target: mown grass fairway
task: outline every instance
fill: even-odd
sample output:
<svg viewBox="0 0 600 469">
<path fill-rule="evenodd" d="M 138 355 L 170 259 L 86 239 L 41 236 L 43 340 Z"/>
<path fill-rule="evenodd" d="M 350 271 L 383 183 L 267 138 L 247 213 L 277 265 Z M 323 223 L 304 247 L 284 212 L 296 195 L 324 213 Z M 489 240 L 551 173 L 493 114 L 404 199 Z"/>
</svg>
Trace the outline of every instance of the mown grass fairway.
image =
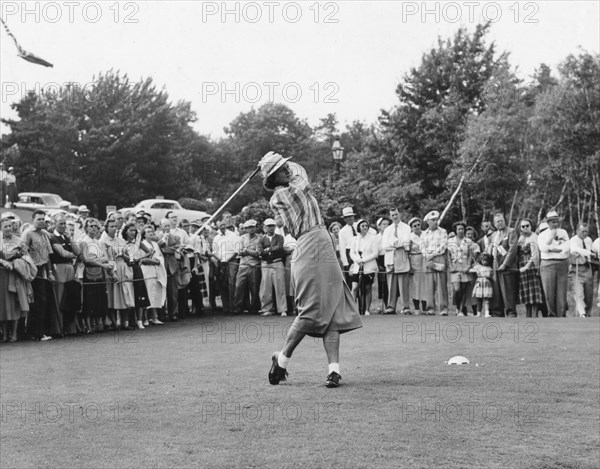
<svg viewBox="0 0 600 469">
<path fill-rule="evenodd" d="M 600 457 L 599 365 L 600 319 L 503 319 L 373 316 L 364 318 L 364 328 L 342 336 L 342 388 L 328 389 L 323 386 L 327 370 L 322 344 L 308 337 L 291 360 L 289 382 L 273 387 L 266 382 L 271 352 L 281 347 L 284 330 L 294 318 L 216 317 L 193 319 L 130 333 L 111 333 L 40 343 L 3 344 L 0 350 L 2 410 L 0 460 L 1 467 L 500 467 L 596 467 Z M 451 366 L 444 363 L 455 354 L 469 357 L 471 365 Z"/>
</svg>

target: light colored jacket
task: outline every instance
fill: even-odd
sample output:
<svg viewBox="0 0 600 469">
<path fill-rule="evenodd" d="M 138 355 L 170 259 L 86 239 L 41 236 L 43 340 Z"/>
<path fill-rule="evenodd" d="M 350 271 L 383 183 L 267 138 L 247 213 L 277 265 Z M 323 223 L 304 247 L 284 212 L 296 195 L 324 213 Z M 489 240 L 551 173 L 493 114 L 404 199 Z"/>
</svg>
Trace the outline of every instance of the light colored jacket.
<svg viewBox="0 0 600 469">
<path fill-rule="evenodd" d="M 402 250 L 408 266 L 408 270 L 410 269 L 409 262 L 408 253 L 410 249 L 411 233 L 410 226 L 403 222 L 399 222 L 396 234 L 396 227 L 393 223 L 387 227 L 383 234 L 382 242 L 382 246 L 385 251 L 384 260 L 386 266 L 391 266 L 395 265 L 395 252 Z"/>
<path fill-rule="evenodd" d="M 350 250 L 350 256 L 354 262 L 350 269 L 350 274 L 357 274 L 359 271 L 359 267 L 358 262 L 362 261 L 364 264 L 363 273 L 374 273 L 378 272 L 377 258 L 379 254 L 379 241 L 377 236 L 369 231 L 364 237 L 361 235 L 356 236 L 353 241 Z M 362 256 L 358 253 L 362 251 Z"/>
</svg>

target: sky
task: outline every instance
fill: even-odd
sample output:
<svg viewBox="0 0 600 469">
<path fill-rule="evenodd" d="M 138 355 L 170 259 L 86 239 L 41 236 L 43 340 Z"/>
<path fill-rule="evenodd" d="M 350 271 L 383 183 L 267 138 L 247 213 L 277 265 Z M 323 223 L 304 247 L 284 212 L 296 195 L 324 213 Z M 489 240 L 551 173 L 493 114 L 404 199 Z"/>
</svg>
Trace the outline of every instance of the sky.
<svg viewBox="0 0 600 469">
<path fill-rule="evenodd" d="M 527 81 L 539 64 L 544 63 L 554 68 L 570 54 L 577 54 L 580 47 L 596 54 L 600 48 L 600 0 L 582 1 L 468 1 L 460 2 L 382 1 L 295 2 L 277 1 L 253 2 L 205 2 L 197 1 L 89 2 L 85 1 L 45 2 L 0 1 L 0 14 L 23 48 L 54 64 L 53 69 L 32 64 L 18 57 L 15 45 L 3 29 L 0 33 L 0 66 L 1 98 L 0 115 L 4 118 L 17 118 L 10 107 L 30 89 L 43 90 L 73 82 L 93 87 L 94 75 L 114 69 L 136 81 L 150 76 L 159 88 L 164 87 L 173 101 L 188 100 L 198 117 L 193 127 L 200 133 L 216 139 L 225 135 L 223 129 L 237 116 L 270 101 L 286 104 L 301 118 L 313 126 L 329 113 L 336 113 L 342 127 L 354 121 L 375 122 L 382 109 L 389 109 L 397 103 L 395 88 L 409 68 L 419 66 L 423 53 L 436 46 L 438 37 L 451 38 L 460 26 L 472 31 L 479 22 L 493 21 L 489 39 L 496 42 L 498 50 L 510 52 L 510 60 L 520 77 Z M 1 126 L 2 134 L 9 131 L 6 126 Z"/>
</svg>

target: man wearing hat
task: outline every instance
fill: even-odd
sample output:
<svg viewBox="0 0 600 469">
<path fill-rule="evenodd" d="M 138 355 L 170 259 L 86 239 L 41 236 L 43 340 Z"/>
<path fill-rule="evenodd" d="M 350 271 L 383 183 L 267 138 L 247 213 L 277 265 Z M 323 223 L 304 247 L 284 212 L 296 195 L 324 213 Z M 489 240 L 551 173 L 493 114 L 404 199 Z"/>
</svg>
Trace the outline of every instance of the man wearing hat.
<svg viewBox="0 0 600 469">
<path fill-rule="evenodd" d="M 87 207 L 86 205 L 80 205 L 78 209 L 78 214 L 80 218 L 82 223 L 84 223 L 87 218 L 89 217 L 90 211 Z"/>
<path fill-rule="evenodd" d="M 277 310 L 282 316 L 287 316 L 287 308 L 284 265 L 283 266 L 284 248 L 284 237 L 275 233 L 276 225 L 275 219 L 267 218 L 264 222 L 265 235 L 260 238 L 259 245 L 259 253 L 262 259 L 261 266 L 261 282 L 260 287 L 261 309 L 260 313 L 265 316 L 274 315 L 273 290 L 275 295 Z"/>
<path fill-rule="evenodd" d="M 346 282 L 349 286 L 351 284 L 349 270 L 353 262 L 350 256 L 350 251 L 353 241 L 357 234 L 354 225 L 356 214 L 352 207 L 345 207 L 342 211 L 342 215 L 346 224 L 339 232 L 339 247 L 340 257 L 343 267 Z"/>
<path fill-rule="evenodd" d="M 260 282 L 260 264 L 259 243 L 262 236 L 256 235 L 257 224 L 256 220 L 250 219 L 243 224 L 247 232 L 241 237 L 240 244 L 240 263 L 236 279 L 234 313 L 241 314 L 244 309 L 244 300 L 248 292 L 250 301 L 249 308 L 250 314 L 257 314 L 260 309 L 260 300 L 259 296 Z"/>
<path fill-rule="evenodd" d="M 538 235 L 538 244 L 540 251 L 540 274 L 549 317 L 565 317 L 567 308 L 567 298 L 570 245 L 568 234 L 565 230 L 560 228 L 560 218 L 557 212 L 553 210 L 547 213 L 546 220 L 549 227 Z"/>
<path fill-rule="evenodd" d="M 14 173 L 14 168 L 9 166 L 8 172 L 5 178 L 6 188 L 9 203 L 11 207 L 15 205 L 14 204 L 18 198 L 18 191 L 16 181 L 16 177 Z"/>
<path fill-rule="evenodd" d="M 426 267 L 426 275 L 425 286 L 427 298 L 427 313 L 433 313 L 436 307 L 440 315 L 445 316 L 448 314 L 448 299 L 447 268 L 446 255 L 447 251 L 448 237 L 446 230 L 438 226 L 440 215 L 438 211 L 434 210 L 426 214 L 424 218 L 429 227 L 421 234 L 422 244 L 423 261 Z"/>
<path fill-rule="evenodd" d="M 283 224 L 297 241 L 295 253 L 291 266 L 291 282 L 294 287 L 298 315 L 289 330 L 282 350 L 271 355 L 272 364 L 268 376 L 270 384 L 276 385 L 285 380 L 288 374 L 287 369 L 292 353 L 306 335 L 322 338 L 329 365 L 325 385 L 330 388 L 338 387 L 341 379 L 339 361 L 340 334 L 362 327 L 356 304 L 340 270 L 332 240 L 323 222 L 318 204 L 312 192 L 305 169 L 296 163 L 288 163 L 289 159 L 270 151 L 259 162 L 264 188 L 274 192 L 269 204 L 275 213 L 281 216 Z"/>
<path fill-rule="evenodd" d="M 395 310 L 397 299 L 399 293 L 402 300 L 402 314 L 410 314 L 410 282 L 411 270 L 409 253 L 410 251 L 410 240 L 411 230 L 410 226 L 401 221 L 401 216 L 399 210 L 395 207 L 390 210 L 390 216 L 392 220 L 392 224 L 387 227 L 383 234 L 382 241 L 382 247 L 385 251 L 384 257 L 387 273 L 387 281 L 389 293 L 388 306 L 385 311 L 385 314 L 395 314 Z"/>
</svg>

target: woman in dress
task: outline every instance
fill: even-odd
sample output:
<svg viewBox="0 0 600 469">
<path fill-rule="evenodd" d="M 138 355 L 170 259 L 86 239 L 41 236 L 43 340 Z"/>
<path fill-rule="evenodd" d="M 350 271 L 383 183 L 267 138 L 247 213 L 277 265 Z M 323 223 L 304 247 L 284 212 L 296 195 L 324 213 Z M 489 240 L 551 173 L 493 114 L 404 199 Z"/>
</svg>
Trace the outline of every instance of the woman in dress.
<svg viewBox="0 0 600 469">
<path fill-rule="evenodd" d="M 25 318 L 29 309 L 29 302 L 33 302 L 32 291 L 29 278 L 35 277 L 37 270 L 27 254 L 27 248 L 20 238 L 13 233 L 13 220 L 9 218 L 3 218 L 0 222 L 1 233 L 0 238 L 0 293 L 0 325 L 3 330 L 2 341 L 15 342 L 17 338 L 17 328 L 19 319 Z M 26 274 L 24 278 L 22 272 Z"/>
<path fill-rule="evenodd" d="M 149 307 L 148 313 L 150 317 L 149 322 L 155 325 L 163 324 L 158 318 L 158 312 L 164 306 L 166 299 L 166 283 L 167 275 L 164 261 L 164 257 L 160 248 L 156 241 L 155 232 L 153 225 L 147 225 L 144 229 L 141 236 L 141 242 L 148 252 L 152 252 L 152 256 L 141 260 L 141 267 L 148 295 Z"/>
<path fill-rule="evenodd" d="M 129 329 L 129 321 L 130 309 L 135 306 L 133 294 L 133 288 L 131 283 L 132 275 L 130 270 L 127 265 L 123 256 L 123 250 L 126 244 L 124 240 L 117 235 L 117 222 L 113 217 L 105 222 L 105 230 L 101 235 L 100 240 L 107 253 L 110 262 L 112 266 L 112 281 L 107 284 L 109 314 L 115 326 L 125 329 Z"/>
<path fill-rule="evenodd" d="M 350 255 L 353 261 L 350 271 L 350 277 L 352 281 L 352 294 L 355 299 L 359 298 L 359 313 L 369 315 L 372 297 L 372 287 L 375 276 L 378 271 L 377 258 L 379 254 L 378 236 L 369 230 L 370 226 L 367 220 L 362 219 L 357 222 L 357 230 L 358 234 L 353 240 L 350 251 Z"/>
<path fill-rule="evenodd" d="M 425 265 L 423 261 L 422 248 L 421 231 L 422 222 L 418 217 L 413 217 L 408 224 L 411 228 L 410 243 L 410 261 L 411 269 L 413 273 L 410 285 L 410 296 L 413 300 L 413 304 L 415 309 L 415 315 L 423 314 L 429 314 L 427 307 L 426 283 L 427 279 L 425 271 Z"/>
<path fill-rule="evenodd" d="M 541 279 L 539 275 L 540 252 L 537 241 L 537 236 L 533 231 L 533 225 L 530 219 L 524 217 L 519 224 L 520 237 L 519 235 L 517 254 L 519 269 L 519 303 L 526 305 L 526 318 L 537 317 L 539 305 L 543 302 Z"/>
<path fill-rule="evenodd" d="M 107 272 L 112 270 L 112 265 L 110 264 L 108 256 L 102 244 L 99 240 L 101 226 L 98 220 L 94 218 L 89 218 L 85 220 L 84 229 L 85 233 L 79 241 L 84 265 L 83 278 L 83 311 L 84 333 L 89 334 L 93 330 L 91 320 L 95 321 L 97 330 L 103 330 L 102 322 L 107 313 L 108 306 L 107 299 Z"/>
<path fill-rule="evenodd" d="M 150 304 L 142 270 L 140 266 L 140 261 L 149 257 L 149 253 L 138 243 L 137 238 L 138 231 L 135 223 L 127 223 L 122 230 L 122 237 L 126 242 L 123 251 L 123 256 L 132 274 L 132 278 L 134 297 L 136 321 L 138 329 L 144 329 L 143 320 L 144 309 L 150 306 Z"/>
</svg>

